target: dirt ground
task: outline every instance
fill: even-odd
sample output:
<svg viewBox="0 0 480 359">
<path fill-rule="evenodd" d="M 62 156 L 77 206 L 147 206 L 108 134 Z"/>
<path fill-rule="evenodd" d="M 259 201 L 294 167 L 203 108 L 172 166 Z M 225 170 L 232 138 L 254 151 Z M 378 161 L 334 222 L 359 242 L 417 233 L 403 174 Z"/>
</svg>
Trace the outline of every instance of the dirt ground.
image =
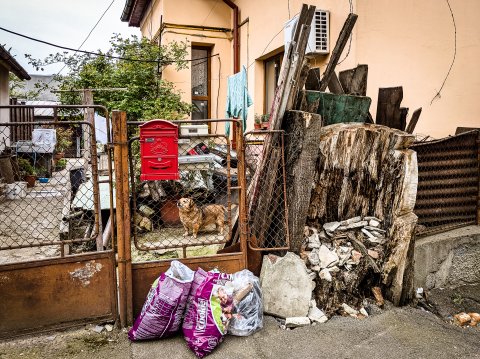
<svg viewBox="0 0 480 359">
<path fill-rule="evenodd" d="M 208 358 L 242 358 L 380 358 L 410 359 L 415 358 L 480 358 L 480 328 L 461 328 L 446 322 L 429 312 L 409 307 L 386 310 L 362 320 L 346 317 L 334 317 L 325 323 L 291 330 L 283 330 L 274 318 L 266 316 L 263 329 L 250 337 L 239 337 L 227 336 L 224 341 Z M 195 358 L 180 335 L 169 339 L 135 343 L 129 342 L 125 331 L 115 330 L 110 333 L 105 332 L 98 334 L 92 331 L 92 325 L 83 329 L 52 333 L 38 336 L 0 342 L 0 359 L 26 358 L 30 359 L 45 358 L 104 359 L 191 358 Z"/>
</svg>

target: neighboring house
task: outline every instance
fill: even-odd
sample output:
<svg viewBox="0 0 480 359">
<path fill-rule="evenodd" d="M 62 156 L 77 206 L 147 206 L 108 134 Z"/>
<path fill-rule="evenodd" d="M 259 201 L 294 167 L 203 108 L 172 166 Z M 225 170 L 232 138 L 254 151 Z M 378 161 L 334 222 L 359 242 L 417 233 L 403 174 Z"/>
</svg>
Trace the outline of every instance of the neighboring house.
<svg viewBox="0 0 480 359">
<path fill-rule="evenodd" d="M 30 75 L 26 71 L 4 47 L 0 45 L 0 105 L 9 105 L 9 72 L 14 73 L 20 80 L 30 80 Z M 9 139 L 9 133 L 8 128 L 0 128 L 0 145 L 4 143 L 8 145 Z M 6 123 L 10 122 L 9 109 L 0 109 L 0 123 Z"/>
<path fill-rule="evenodd" d="M 337 67 L 337 71 L 352 68 L 359 64 L 369 64 L 368 94 L 372 99 L 371 112 L 375 118 L 378 87 L 404 86 L 403 106 L 410 108 L 410 114 L 420 106 L 423 110 L 416 132 L 438 137 L 454 134 L 457 126 L 478 127 L 480 74 L 476 59 L 480 56 L 480 26 L 475 16 L 480 12 L 480 2 L 475 0 L 450 0 L 456 26 L 455 30 L 447 1 L 433 0 L 415 1 L 411 0 L 313 0 L 305 2 L 329 12 L 328 43 L 327 53 L 318 53 L 311 56 L 312 64 L 323 72 L 341 29 L 350 9 L 359 15 L 351 41 L 342 55 L 343 61 Z M 207 61 L 195 61 L 188 70 L 176 71 L 173 66 L 167 66 L 162 73 L 164 78 L 175 83 L 176 87 L 183 92 L 183 99 L 205 110 L 196 114 L 195 118 L 223 118 L 225 113 L 227 77 L 247 66 L 249 91 L 254 103 L 248 114 L 248 128 L 252 128 L 254 115 L 269 112 L 281 64 L 285 40 L 284 25 L 300 10 L 303 0 L 127 0 L 121 20 L 141 29 L 142 34 L 156 42 L 188 41 L 190 45 L 189 53 L 192 59 L 218 54 Z M 456 60 L 441 92 L 441 96 L 435 96 L 440 89 L 451 64 L 456 49 Z"/>
</svg>

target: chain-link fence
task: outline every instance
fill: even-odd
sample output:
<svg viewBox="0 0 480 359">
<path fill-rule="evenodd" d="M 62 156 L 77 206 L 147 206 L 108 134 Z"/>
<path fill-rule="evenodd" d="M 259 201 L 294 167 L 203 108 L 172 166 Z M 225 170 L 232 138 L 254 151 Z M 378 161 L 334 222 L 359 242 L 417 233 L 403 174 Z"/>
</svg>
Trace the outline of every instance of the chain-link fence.
<svg viewBox="0 0 480 359">
<path fill-rule="evenodd" d="M 0 124 L 0 263 L 60 256 L 71 253 L 77 253 L 96 248 L 95 240 L 100 230 L 100 215 L 101 211 L 100 194 L 97 171 L 97 151 L 93 126 L 87 122 L 67 121 L 53 122 L 13 122 Z M 82 142 L 91 145 L 83 149 L 81 158 L 65 158 L 62 151 L 70 145 L 72 135 L 80 127 L 84 128 L 83 136 L 89 136 L 89 142 L 82 138 Z M 27 131 L 31 131 L 27 140 L 18 139 Z M 109 192 L 108 182 L 102 191 Z M 110 205 L 105 202 L 105 209 L 109 211 Z"/>
<path fill-rule="evenodd" d="M 276 250 L 289 248 L 288 223 L 286 195 L 286 183 L 284 153 L 284 131 L 268 131 L 262 130 L 245 133 L 245 156 L 247 176 L 247 197 L 249 210 L 248 219 L 249 227 L 250 247 L 255 250 Z M 264 146 L 267 141 L 271 143 L 271 154 L 269 158 L 263 158 Z M 263 161 L 263 174 L 261 167 Z"/>
<path fill-rule="evenodd" d="M 216 254 L 226 243 L 231 241 L 234 226 L 237 222 L 239 213 L 238 160 L 236 151 L 231 148 L 231 142 L 226 136 L 208 133 L 209 123 L 191 125 L 183 121 L 175 121 L 179 125 L 178 158 L 179 180 L 169 180 L 142 181 L 140 177 L 141 163 L 138 132 L 139 123 L 127 123 L 130 137 L 129 148 L 132 220 L 133 236 L 132 259 L 136 261 Z M 162 141 L 154 138 L 150 141 Z"/>
<path fill-rule="evenodd" d="M 419 179 L 416 203 L 414 213 L 419 217 L 418 224 L 418 235 L 424 235 L 442 231 L 465 225 L 477 223 L 478 217 L 480 172 L 479 161 L 479 131 L 471 131 L 452 137 L 413 145 L 412 149 L 417 151 Z"/>
</svg>

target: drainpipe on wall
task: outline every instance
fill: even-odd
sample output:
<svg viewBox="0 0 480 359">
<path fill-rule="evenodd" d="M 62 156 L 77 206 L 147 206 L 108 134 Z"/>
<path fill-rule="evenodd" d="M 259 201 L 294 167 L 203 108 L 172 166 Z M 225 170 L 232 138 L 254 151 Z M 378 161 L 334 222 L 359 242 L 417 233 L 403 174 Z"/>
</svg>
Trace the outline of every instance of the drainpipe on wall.
<svg viewBox="0 0 480 359">
<path fill-rule="evenodd" d="M 229 6 L 233 11 L 233 37 L 234 59 L 234 73 L 238 73 L 240 70 L 240 64 L 239 31 L 238 26 L 239 10 L 238 6 L 231 0 L 223 0 L 223 2 Z M 236 125 L 234 122 L 233 129 L 232 147 L 236 150 L 236 144 L 237 140 L 236 135 Z"/>
<path fill-rule="evenodd" d="M 240 71 L 240 63 L 239 32 L 238 27 L 239 9 L 237 5 L 231 0 L 223 0 L 223 2 L 229 6 L 233 11 L 233 19 L 234 17 L 233 26 L 233 37 L 234 59 L 234 73 L 236 73 Z"/>
</svg>

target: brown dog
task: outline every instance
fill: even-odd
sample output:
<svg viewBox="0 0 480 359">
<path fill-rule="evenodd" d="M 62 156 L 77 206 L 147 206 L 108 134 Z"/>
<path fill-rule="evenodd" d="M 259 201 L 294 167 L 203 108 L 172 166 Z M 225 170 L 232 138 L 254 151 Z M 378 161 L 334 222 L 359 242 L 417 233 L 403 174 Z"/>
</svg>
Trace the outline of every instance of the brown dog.
<svg viewBox="0 0 480 359">
<path fill-rule="evenodd" d="M 193 238 L 197 238 L 198 230 L 212 224 L 215 224 L 220 235 L 223 235 L 224 227 L 225 206 L 213 204 L 204 206 L 200 208 L 196 205 L 193 199 L 189 198 L 182 198 L 176 203 L 179 210 L 179 217 L 185 229 L 184 237 L 188 236 L 191 229 L 193 234 Z"/>
</svg>

